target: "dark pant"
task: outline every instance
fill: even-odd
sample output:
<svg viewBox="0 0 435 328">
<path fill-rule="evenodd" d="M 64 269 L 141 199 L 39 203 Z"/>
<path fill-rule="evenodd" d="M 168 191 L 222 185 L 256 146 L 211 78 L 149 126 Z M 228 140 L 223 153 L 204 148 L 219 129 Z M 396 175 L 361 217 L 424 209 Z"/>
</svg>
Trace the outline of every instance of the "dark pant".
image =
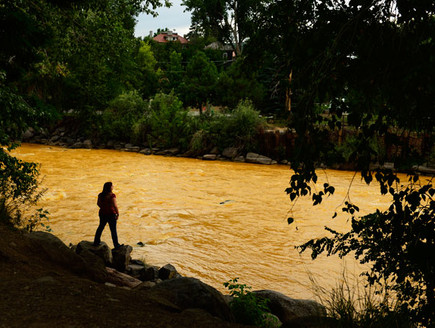
<svg viewBox="0 0 435 328">
<path fill-rule="evenodd" d="M 111 233 L 113 244 L 115 248 L 119 246 L 117 233 L 116 226 L 117 221 L 116 216 L 115 214 L 103 215 L 105 214 L 99 214 L 100 220 L 100 222 L 98 228 L 97 228 L 94 240 L 94 244 L 97 245 L 100 243 L 100 239 L 103 231 L 108 222 L 109 226 Z"/>
</svg>

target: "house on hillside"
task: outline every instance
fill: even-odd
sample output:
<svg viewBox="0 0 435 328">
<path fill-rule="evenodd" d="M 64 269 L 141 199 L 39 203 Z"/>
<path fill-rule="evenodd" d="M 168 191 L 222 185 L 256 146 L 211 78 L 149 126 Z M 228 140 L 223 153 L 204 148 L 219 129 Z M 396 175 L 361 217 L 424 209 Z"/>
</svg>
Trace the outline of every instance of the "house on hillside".
<svg viewBox="0 0 435 328">
<path fill-rule="evenodd" d="M 236 55 L 232 46 L 230 45 L 225 45 L 218 41 L 215 41 L 205 47 L 205 49 L 208 49 L 221 51 L 222 55 L 222 58 L 225 60 L 230 60 L 228 61 L 235 59 Z"/>
<path fill-rule="evenodd" d="M 179 42 L 182 44 L 188 44 L 189 42 L 188 40 L 183 37 L 179 35 L 175 32 L 169 31 L 165 31 L 152 38 L 155 41 L 161 43 L 175 42 Z"/>
</svg>

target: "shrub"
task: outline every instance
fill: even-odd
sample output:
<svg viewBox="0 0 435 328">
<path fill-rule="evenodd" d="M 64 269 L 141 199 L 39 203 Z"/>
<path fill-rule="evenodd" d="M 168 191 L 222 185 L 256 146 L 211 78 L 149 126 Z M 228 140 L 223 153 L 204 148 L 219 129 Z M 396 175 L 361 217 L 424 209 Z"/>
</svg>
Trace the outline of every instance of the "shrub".
<svg viewBox="0 0 435 328">
<path fill-rule="evenodd" d="M 124 93 L 118 96 L 109 103 L 109 107 L 103 112 L 103 126 L 102 128 L 105 139 L 112 139 L 124 141 L 131 141 L 133 136 L 133 129 L 134 123 L 141 119 L 144 114 L 146 106 L 146 103 L 136 91 L 129 91 L 131 92 Z"/>
<path fill-rule="evenodd" d="M 182 102 L 175 96 L 174 92 L 167 94 L 162 93 L 156 94 L 154 98 L 150 100 L 149 107 L 149 113 L 147 119 L 142 122 L 142 129 L 147 127 L 152 138 L 158 145 L 166 148 L 175 147 L 187 148 L 191 133 L 190 124 L 190 120 L 187 110 L 183 108 Z"/>
<path fill-rule="evenodd" d="M 230 307 L 238 323 L 253 325 L 260 327 L 267 327 L 273 323 L 265 320 L 267 314 L 270 312 L 267 304 L 269 300 L 258 298 L 256 295 L 249 291 L 252 288 L 244 284 L 238 284 L 238 278 L 235 278 L 224 283 L 224 286 L 230 290 L 230 294 L 233 298 L 230 303 Z"/>
<path fill-rule="evenodd" d="M 264 124 L 264 120 L 259 116 L 259 112 L 254 109 L 251 101 L 247 100 L 244 100 L 239 102 L 238 106 L 228 115 L 221 115 L 218 120 L 214 121 L 211 127 L 211 133 L 215 135 L 218 142 L 218 146 L 221 148 L 232 146 L 243 148 L 247 151 L 252 150 L 256 148 L 256 139 L 255 139 L 260 127 Z"/>
</svg>

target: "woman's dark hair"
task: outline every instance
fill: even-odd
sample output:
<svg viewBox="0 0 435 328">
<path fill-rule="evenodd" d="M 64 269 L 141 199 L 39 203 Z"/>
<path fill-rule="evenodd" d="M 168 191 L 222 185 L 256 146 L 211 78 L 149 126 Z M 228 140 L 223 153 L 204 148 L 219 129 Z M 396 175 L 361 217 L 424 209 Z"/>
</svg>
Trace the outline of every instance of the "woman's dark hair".
<svg viewBox="0 0 435 328">
<path fill-rule="evenodd" d="M 103 195 L 107 195 L 107 194 L 111 193 L 112 182 L 106 182 L 103 187 L 102 195 L 103 193 Z"/>
</svg>

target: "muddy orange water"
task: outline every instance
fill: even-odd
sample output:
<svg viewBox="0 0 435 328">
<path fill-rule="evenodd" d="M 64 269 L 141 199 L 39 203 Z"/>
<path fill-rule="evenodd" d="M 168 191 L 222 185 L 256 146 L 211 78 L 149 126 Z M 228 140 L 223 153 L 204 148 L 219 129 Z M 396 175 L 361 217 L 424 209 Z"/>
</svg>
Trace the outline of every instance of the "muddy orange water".
<svg viewBox="0 0 435 328">
<path fill-rule="evenodd" d="M 312 207 L 309 199 L 298 201 L 292 210 L 287 196 L 284 191 L 288 185 L 290 170 L 287 166 L 274 165 L 270 166 L 145 155 L 111 150 L 67 149 L 42 145 L 24 144 L 13 153 L 22 160 L 40 163 L 40 171 L 43 178 L 42 186 L 48 189 L 39 204 L 50 212 L 50 225 L 54 233 L 67 244 L 92 239 L 98 224 L 97 195 L 106 181 L 112 181 L 120 212 L 118 231 L 120 242 L 134 246 L 133 258 L 144 259 L 148 263 L 155 265 L 173 264 L 182 275 L 196 277 L 222 291 L 222 283 L 238 276 L 240 281 L 257 289 L 273 289 L 295 298 L 312 298 L 312 286 L 308 277 L 311 273 L 322 286 L 333 285 L 342 277 L 343 266 L 350 272 L 360 272 L 361 268 L 350 258 L 345 263 L 336 257 L 323 256 L 312 262 L 309 253 L 299 254 L 294 247 L 312 238 L 325 235 L 324 226 L 329 226 L 340 231 L 348 229 L 349 223 L 344 215 L 331 219 L 333 213 L 343 200 L 353 176 L 353 172 L 327 170 L 319 173 L 319 189 L 326 180 L 336 187 L 336 193 L 319 206 Z M 389 198 L 380 196 L 376 186 L 367 186 L 356 177 L 350 191 L 351 200 L 358 204 L 363 215 L 377 207 L 385 207 Z M 112 246 L 109 230 L 107 226 L 101 239 Z M 287 216 L 295 217 L 295 223 L 287 225 Z M 137 246 L 137 242 L 144 242 L 144 247 Z"/>
</svg>

